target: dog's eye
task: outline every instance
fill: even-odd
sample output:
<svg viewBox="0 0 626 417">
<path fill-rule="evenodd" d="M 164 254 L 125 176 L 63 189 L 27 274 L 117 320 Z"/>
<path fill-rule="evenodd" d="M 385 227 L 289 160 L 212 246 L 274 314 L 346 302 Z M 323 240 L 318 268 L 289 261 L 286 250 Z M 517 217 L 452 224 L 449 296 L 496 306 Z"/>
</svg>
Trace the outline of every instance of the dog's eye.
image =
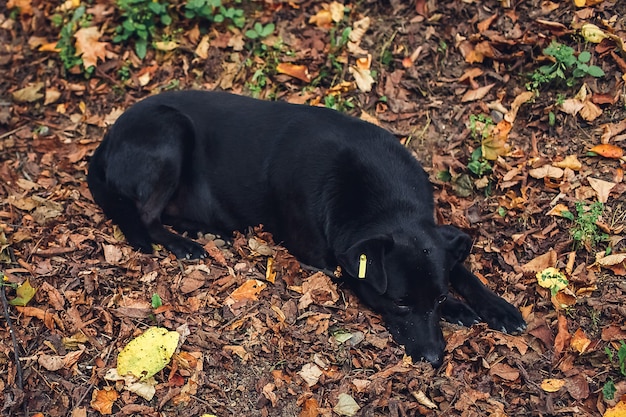
<svg viewBox="0 0 626 417">
<path fill-rule="evenodd" d="M 439 305 L 443 303 L 447 300 L 447 295 L 443 294 L 437 298 L 437 304 L 439 304 Z"/>
</svg>

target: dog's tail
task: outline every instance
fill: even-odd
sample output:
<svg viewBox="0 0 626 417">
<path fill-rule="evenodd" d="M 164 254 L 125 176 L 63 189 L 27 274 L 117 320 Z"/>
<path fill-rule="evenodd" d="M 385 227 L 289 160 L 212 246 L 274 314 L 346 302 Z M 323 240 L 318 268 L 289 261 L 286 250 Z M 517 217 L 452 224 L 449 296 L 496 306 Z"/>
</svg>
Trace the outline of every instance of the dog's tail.
<svg viewBox="0 0 626 417">
<path fill-rule="evenodd" d="M 152 253 L 152 243 L 147 229 L 141 219 L 139 212 L 135 203 L 131 198 L 120 193 L 113 187 L 108 184 L 106 178 L 106 168 L 103 154 L 106 152 L 107 136 L 106 134 L 103 143 L 96 150 L 91 159 L 87 176 L 87 180 L 90 191 L 95 202 L 103 209 L 104 213 L 118 225 L 131 245 L 145 253 Z"/>
</svg>

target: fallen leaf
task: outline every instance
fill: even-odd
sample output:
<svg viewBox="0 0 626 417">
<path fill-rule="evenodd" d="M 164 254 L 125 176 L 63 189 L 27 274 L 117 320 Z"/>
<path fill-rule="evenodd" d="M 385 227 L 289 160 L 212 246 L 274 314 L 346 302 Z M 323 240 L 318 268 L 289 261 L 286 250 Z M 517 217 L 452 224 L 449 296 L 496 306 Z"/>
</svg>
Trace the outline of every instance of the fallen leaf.
<svg viewBox="0 0 626 417">
<path fill-rule="evenodd" d="M 326 29 L 332 28 L 333 24 L 332 15 L 330 11 L 325 9 L 322 9 L 309 19 L 309 24 L 314 24 L 318 27 Z"/>
<path fill-rule="evenodd" d="M 560 272 L 557 268 L 549 267 L 536 274 L 536 276 L 539 286 L 550 289 L 553 296 L 559 291 L 567 287 L 569 283 L 567 279 L 564 274 Z"/>
<path fill-rule="evenodd" d="M 92 393 L 92 399 L 90 403 L 90 406 L 97 411 L 104 415 L 112 414 L 112 407 L 114 402 L 119 398 L 119 394 L 114 388 L 110 387 L 106 387 L 103 389 L 95 389 Z"/>
<path fill-rule="evenodd" d="M 626 417 L 626 400 L 622 401 L 619 401 L 614 407 L 607 409 L 603 415 L 603 417 Z"/>
<path fill-rule="evenodd" d="M 624 150 L 620 147 L 612 144 L 605 143 L 603 144 L 597 145 L 591 148 L 589 151 L 597 154 L 604 157 L 613 159 L 617 159 L 621 158 L 624 154 Z"/>
<path fill-rule="evenodd" d="M 480 87 L 479 88 L 467 91 L 462 97 L 461 102 L 467 102 L 479 100 L 485 97 L 489 91 L 493 88 L 495 84 L 493 83 L 486 86 Z"/>
<path fill-rule="evenodd" d="M 553 378 L 549 379 L 544 379 L 541 384 L 541 388 L 546 392 L 556 392 L 560 390 L 563 386 L 565 386 L 566 381 L 562 379 L 556 379 Z"/>
<path fill-rule="evenodd" d="M 98 41 L 101 35 L 99 29 L 95 26 L 84 28 L 82 28 L 76 31 L 74 35 L 76 39 L 76 54 L 82 58 L 83 64 L 86 69 L 92 66 L 96 66 L 99 58 L 103 62 L 106 57 L 106 49 L 107 43 Z"/>
<path fill-rule="evenodd" d="M 526 91 L 516 96 L 512 104 L 511 105 L 511 109 L 505 115 L 503 119 L 512 124 L 515 120 L 518 112 L 521 105 L 530 101 L 535 97 L 535 93 L 531 91 Z"/>
<path fill-rule="evenodd" d="M 536 273 L 550 267 L 555 267 L 557 260 L 557 255 L 554 250 L 550 250 L 546 253 L 538 256 L 522 266 L 523 271 L 528 274 Z"/>
<path fill-rule="evenodd" d="M 337 23 L 343 20 L 345 6 L 341 3 L 334 1 L 330 4 L 329 9 L 331 16 L 331 18 L 333 22 Z"/>
<path fill-rule="evenodd" d="M 555 352 L 559 354 L 564 351 L 566 346 L 568 346 L 571 339 L 571 336 L 568 329 L 568 324 L 566 316 L 562 314 L 558 314 L 558 327 L 557 334 L 555 338 L 554 343 Z"/>
<path fill-rule="evenodd" d="M 319 380 L 319 379 L 323 373 L 321 369 L 317 365 L 313 363 L 306 363 L 298 373 L 302 377 L 309 387 L 315 386 Z"/>
<path fill-rule="evenodd" d="M 368 69 L 362 69 L 356 66 L 350 66 L 349 69 L 350 74 L 352 74 L 359 90 L 363 92 L 370 92 L 375 81 L 371 75 L 371 71 Z"/>
<path fill-rule="evenodd" d="M 418 402 L 424 406 L 430 409 L 436 409 L 438 408 L 436 404 L 431 401 L 422 390 L 420 390 L 416 392 L 412 391 L 411 393 Z"/>
<path fill-rule="evenodd" d="M 564 173 L 563 169 L 547 164 L 541 167 L 529 170 L 529 175 L 534 178 L 538 179 L 549 178 L 558 179 L 563 177 Z"/>
<path fill-rule="evenodd" d="M 579 328 L 574 334 L 571 339 L 570 344 L 573 349 L 580 354 L 584 354 L 591 343 L 591 340 L 587 337 L 582 328 Z"/>
<path fill-rule="evenodd" d="M 569 212 L 569 208 L 563 204 L 559 203 L 546 213 L 546 215 L 565 217 L 563 214 L 567 212 Z"/>
<path fill-rule="evenodd" d="M 602 203 L 606 203 L 608 200 L 610 192 L 616 185 L 616 183 L 606 181 L 591 177 L 588 177 L 589 184 L 596 193 L 598 200 Z"/>
<path fill-rule="evenodd" d="M 249 353 L 247 352 L 243 346 L 235 345 L 227 345 L 222 347 L 224 350 L 233 353 L 239 357 L 243 362 L 247 362 L 250 358 L 251 357 Z"/>
<path fill-rule="evenodd" d="M 519 370 L 516 369 L 502 362 L 500 362 L 493 365 L 489 370 L 489 374 L 497 376 L 505 380 L 510 381 L 515 381 L 519 378 L 520 374 Z"/>
<path fill-rule="evenodd" d="M 338 402 L 333 409 L 334 412 L 340 415 L 345 416 L 354 416 L 358 412 L 360 408 L 359 406 L 352 396 L 344 393 L 340 393 L 338 397 Z"/>
<path fill-rule="evenodd" d="M 251 279 L 246 281 L 246 282 L 232 292 L 229 297 L 235 302 L 245 301 L 249 300 L 254 301 L 258 299 L 257 295 L 265 288 L 266 288 L 266 284 L 261 281 L 255 279 Z"/>
<path fill-rule="evenodd" d="M 608 37 L 606 33 L 599 28 L 599 27 L 595 25 L 590 23 L 585 23 L 581 28 L 581 34 L 586 41 L 593 43 L 600 43 L 604 39 Z M 584 7 L 584 0 L 575 0 L 578 1 L 582 1 Z"/>
<path fill-rule="evenodd" d="M 289 63 L 279 63 L 275 69 L 280 73 L 282 73 L 305 82 L 308 83 L 312 80 L 307 67 L 303 65 L 296 65 Z"/>
<path fill-rule="evenodd" d="M 28 279 L 19 285 L 16 290 L 16 297 L 9 301 L 10 304 L 16 306 L 26 306 L 31 299 L 32 299 L 35 294 L 37 290 L 33 287 L 31 285 Z"/>
<path fill-rule="evenodd" d="M 34 102 L 44 97 L 44 95 L 40 91 L 44 86 L 44 82 L 29 83 L 28 86 L 21 89 L 17 90 L 12 93 L 13 99 L 18 102 Z"/>
<path fill-rule="evenodd" d="M 144 380 L 154 375 L 163 369 L 170 361 L 173 354 L 177 347 L 180 336 L 177 332 L 158 327 L 150 327 L 142 334 L 129 342 L 118 355 L 117 362 L 117 370 L 120 376 L 124 376 L 130 374 L 140 380 Z"/>
<path fill-rule="evenodd" d="M 575 155 L 568 155 L 561 161 L 553 163 L 553 165 L 559 168 L 563 169 L 568 168 L 575 171 L 578 171 L 582 169 L 582 165 Z"/>
</svg>

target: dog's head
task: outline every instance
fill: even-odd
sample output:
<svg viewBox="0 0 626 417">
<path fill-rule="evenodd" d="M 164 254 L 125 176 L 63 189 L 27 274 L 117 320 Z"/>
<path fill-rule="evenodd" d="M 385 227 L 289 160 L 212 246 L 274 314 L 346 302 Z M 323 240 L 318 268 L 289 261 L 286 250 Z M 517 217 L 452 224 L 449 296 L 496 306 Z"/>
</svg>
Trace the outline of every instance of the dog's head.
<svg viewBox="0 0 626 417">
<path fill-rule="evenodd" d="M 407 351 L 414 360 L 426 360 L 436 366 L 441 366 L 445 344 L 439 322 L 441 318 L 441 307 L 448 295 L 449 274 L 452 268 L 468 256 L 471 246 L 471 238 L 452 226 L 433 226 L 428 229 L 421 229 L 416 233 L 398 233 L 378 235 L 359 241 L 338 257 L 342 270 L 355 279 L 353 287 L 359 296 L 376 311 L 382 315 L 388 328 L 398 342 L 405 345 Z"/>
</svg>

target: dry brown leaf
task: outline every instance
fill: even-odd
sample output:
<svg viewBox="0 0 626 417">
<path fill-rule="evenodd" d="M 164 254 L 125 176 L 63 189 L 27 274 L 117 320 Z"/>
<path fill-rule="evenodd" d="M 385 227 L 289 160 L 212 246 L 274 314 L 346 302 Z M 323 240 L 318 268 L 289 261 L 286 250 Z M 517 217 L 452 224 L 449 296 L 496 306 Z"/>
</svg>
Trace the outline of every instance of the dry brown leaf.
<svg viewBox="0 0 626 417">
<path fill-rule="evenodd" d="M 361 69 L 356 66 L 350 66 L 349 71 L 353 76 L 357 85 L 358 89 L 363 92 L 370 92 L 375 81 L 371 75 L 371 71 L 368 69 Z"/>
<path fill-rule="evenodd" d="M 107 43 L 98 41 L 101 35 L 100 32 L 96 26 L 90 26 L 92 27 L 82 28 L 76 31 L 74 35 L 76 39 L 76 52 L 83 60 L 84 67 L 88 68 L 92 66 L 96 66 L 99 58 L 103 62 L 106 57 L 106 49 Z"/>
<path fill-rule="evenodd" d="M 562 178 L 564 173 L 563 169 L 547 164 L 541 167 L 529 170 L 529 174 L 530 176 L 537 179 L 550 178 L 557 179 Z"/>
<path fill-rule="evenodd" d="M 341 22 L 339 21 L 343 20 L 345 6 L 341 3 L 334 1 L 330 4 L 329 9 L 331 16 L 332 21 L 336 23 Z"/>
<path fill-rule="evenodd" d="M 526 103 L 531 100 L 535 97 L 534 93 L 530 91 L 526 91 L 516 96 L 512 104 L 511 103 L 511 108 L 507 114 L 505 114 L 504 119 L 510 123 L 512 123 L 515 121 L 518 111 L 522 104 Z"/>
<path fill-rule="evenodd" d="M 44 95 L 40 91 L 44 86 L 44 82 L 39 82 L 35 83 L 32 83 L 25 87 L 21 89 L 17 90 L 12 93 L 13 99 L 18 102 L 28 102 L 28 103 L 36 101 L 44 97 Z"/>
<path fill-rule="evenodd" d="M 486 86 L 480 87 L 476 89 L 470 90 L 463 95 L 461 102 L 469 102 L 479 100 L 485 97 L 488 93 L 494 86 L 495 84 L 493 83 Z"/>
<path fill-rule="evenodd" d="M 591 177 L 588 177 L 589 184 L 596 193 L 598 200 L 602 203 L 607 203 L 610 192 L 616 185 L 616 183 L 606 181 Z"/>
<path fill-rule="evenodd" d="M 563 352 L 565 348 L 569 343 L 571 336 L 568 330 L 568 326 L 567 319 L 563 314 L 559 314 L 558 319 L 558 330 L 554 342 L 555 353 L 559 354 L 559 353 Z"/>
<path fill-rule="evenodd" d="M 297 372 L 304 380 L 307 384 L 310 387 L 314 386 L 319 380 L 319 379 L 323 373 L 321 369 L 317 365 L 313 363 L 308 363 L 303 366 L 301 370 Z"/>
<path fill-rule="evenodd" d="M 195 50 L 195 54 L 200 58 L 205 60 L 208 59 L 208 52 L 210 44 L 209 39 L 209 35 L 204 35 L 201 39 L 197 46 Z"/>
<path fill-rule="evenodd" d="M 569 212 L 569 208 L 563 204 L 559 203 L 546 213 L 546 215 L 564 217 L 562 213 Z"/>
<path fill-rule="evenodd" d="M 494 364 L 490 369 L 489 372 L 490 375 L 494 375 L 508 381 L 515 381 L 519 378 L 520 374 L 519 370 L 516 369 L 502 362 Z"/>
<path fill-rule="evenodd" d="M 223 345 L 223 350 L 233 353 L 239 357 L 243 362 L 247 362 L 251 357 L 251 355 L 247 352 L 243 346 L 233 345 L 225 345 L 224 347 Z"/>
<path fill-rule="evenodd" d="M 551 250 L 546 253 L 538 256 L 521 267 L 526 274 L 534 274 L 547 268 L 551 267 L 555 267 L 557 260 L 557 253 L 553 250 Z"/>
<path fill-rule="evenodd" d="M 321 272 L 317 272 L 311 276 L 302 283 L 302 292 L 303 294 L 298 303 L 298 309 L 304 309 L 313 303 L 320 305 L 333 305 L 339 300 L 339 295 L 336 289 L 336 286 L 327 275 Z"/>
<path fill-rule="evenodd" d="M 616 123 L 606 123 L 601 126 L 603 132 L 601 138 L 601 143 L 606 144 L 612 138 L 617 135 L 626 130 L 626 119 Z"/>
</svg>

